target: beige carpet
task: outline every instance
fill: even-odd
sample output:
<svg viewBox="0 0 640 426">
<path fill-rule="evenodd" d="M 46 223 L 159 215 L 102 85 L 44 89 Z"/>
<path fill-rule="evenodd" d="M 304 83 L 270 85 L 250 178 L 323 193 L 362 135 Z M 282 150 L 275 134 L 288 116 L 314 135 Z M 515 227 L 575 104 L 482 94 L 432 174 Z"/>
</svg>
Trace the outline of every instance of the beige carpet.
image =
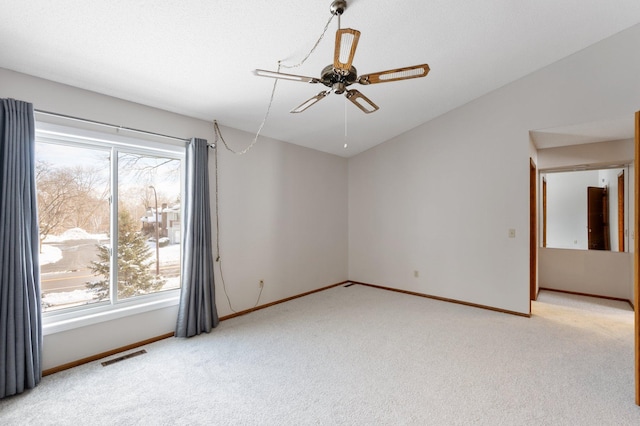
<svg viewBox="0 0 640 426">
<path fill-rule="evenodd" d="M 543 291 L 530 319 L 356 285 L 335 288 L 223 322 L 209 335 L 188 339 L 169 339 L 146 346 L 147 353 L 103 368 L 98 361 L 44 378 L 39 387 L 27 393 L 0 401 L 0 425 L 74 424 L 225 425 L 607 425 L 640 425 L 640 408 L 634 404 L 633 349 L 633 313 L 627 304 Z"/>
</svg>

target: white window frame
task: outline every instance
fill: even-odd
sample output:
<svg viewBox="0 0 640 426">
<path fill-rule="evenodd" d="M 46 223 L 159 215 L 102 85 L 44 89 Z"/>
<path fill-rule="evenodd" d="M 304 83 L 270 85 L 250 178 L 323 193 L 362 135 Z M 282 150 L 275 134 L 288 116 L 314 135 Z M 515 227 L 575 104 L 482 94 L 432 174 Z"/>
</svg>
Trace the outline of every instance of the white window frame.
<svg viewBox="0 0 640 426">
<path fill-rule="evenodd" d="M 36 126 L 36 142 L 52 143 L 70 146 L 92 147 L 98 149 L 111 150 L 112 158 L 118 158 L 112 153 L 119 152 L 148 155 L 160 155 L 181 160 L 181 191 L 185 193 L 185 144 L 180 142 L 162 141 L 152 138 L 148 139 L 127 137 L 117 134 L 110 134 L 37 121 Z M 113 295 L 106 301 L 42 313 L 43 335 L 47 335 L 151 311 L 176 306 L 179 302 L 181 288 L 138 296 L 114 302 Z M 117 175 L 112 168 L 111 179 L 111 230 L 117 229 Z M 111 167 L 117 167 L 117 159 L 111 161 Z M 181 235 L 184 235 L 184 221 L 182 221 Z M 117 261 L 117 256 L 112 256 L 112 262 Z M 184 218 L 184 205 L 181 205 L 182 214 Z"/>
</svg>

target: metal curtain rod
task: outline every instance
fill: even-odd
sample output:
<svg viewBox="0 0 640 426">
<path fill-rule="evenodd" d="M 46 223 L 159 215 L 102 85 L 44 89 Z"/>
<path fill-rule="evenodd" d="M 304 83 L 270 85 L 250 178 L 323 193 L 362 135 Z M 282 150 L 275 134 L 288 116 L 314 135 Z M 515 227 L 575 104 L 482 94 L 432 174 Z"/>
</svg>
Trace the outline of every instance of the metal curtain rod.
<svg viewBox="0 0 640 426">
<path fill-rule="evenodd" d="M 35 109 L 34 110 L 35 112 L 40 114 L 63 118 L 71 120 L 83 122 L 112 128 L 119 130 L 124 130 L 137 133 L 155 136 L 170 139 L 184 142 L 188 143 L 192 139 L 186 139 L 167 135 L 148 131 L 142 130 L 121 126 L 111 124 L 93 120 L 76 117 L 68 115 Z"/>
</svg>

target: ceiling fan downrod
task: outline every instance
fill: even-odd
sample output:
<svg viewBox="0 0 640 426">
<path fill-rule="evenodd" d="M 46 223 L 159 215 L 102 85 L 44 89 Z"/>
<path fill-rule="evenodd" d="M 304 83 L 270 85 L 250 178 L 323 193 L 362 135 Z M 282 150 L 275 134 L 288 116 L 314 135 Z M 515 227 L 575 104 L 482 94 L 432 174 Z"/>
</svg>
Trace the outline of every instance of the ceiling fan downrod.
<svg viewBox="0 0 640 426">
<path fill-rule="evenodd" d="M 347 4 L 346 0 L 336 0 L 331 3 L 330 9 L 331 13 L 338 18 L 338 29 L 342 28 L 341 27 L 341 16 L 347 8 Z"/>
</svg>

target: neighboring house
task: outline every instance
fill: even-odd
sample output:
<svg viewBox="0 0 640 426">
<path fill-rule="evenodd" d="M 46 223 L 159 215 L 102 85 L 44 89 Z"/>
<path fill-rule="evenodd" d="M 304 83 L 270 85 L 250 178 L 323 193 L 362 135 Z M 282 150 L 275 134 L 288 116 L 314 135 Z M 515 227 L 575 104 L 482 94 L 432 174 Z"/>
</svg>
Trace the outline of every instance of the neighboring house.
<svg viewBox="0 0 640 426">
<path fill-rule="evenodd" d="M 164 236 L 169 238 L 171 244 L 176 244 L 180 242 L 181 232 L 181 222 L 180 218 L 181 206 L 178 204 L 170 207 L 166 207 L 163 204 L 162 215 L 162 222 L 163 226 Z"/>
<path fill-rule="evenodd" d="M 176 244 L 180 242 L 181 223 L 180 218 L 181 208 L 180 204 L 175 204 L 169 207 L 167 203 L 163 203 L 160 209 L 158 209 L 157 216 L 155 214 L 155 209 L 151 207 L 148 208 L 144 216 L 140 219 L 142 223 L 142 231 L 150 236 L 154 236 L 156 219 L 159 223 L 159 238 L 165 237 L 168 238 L 171 244 Z"/>
</svg>

